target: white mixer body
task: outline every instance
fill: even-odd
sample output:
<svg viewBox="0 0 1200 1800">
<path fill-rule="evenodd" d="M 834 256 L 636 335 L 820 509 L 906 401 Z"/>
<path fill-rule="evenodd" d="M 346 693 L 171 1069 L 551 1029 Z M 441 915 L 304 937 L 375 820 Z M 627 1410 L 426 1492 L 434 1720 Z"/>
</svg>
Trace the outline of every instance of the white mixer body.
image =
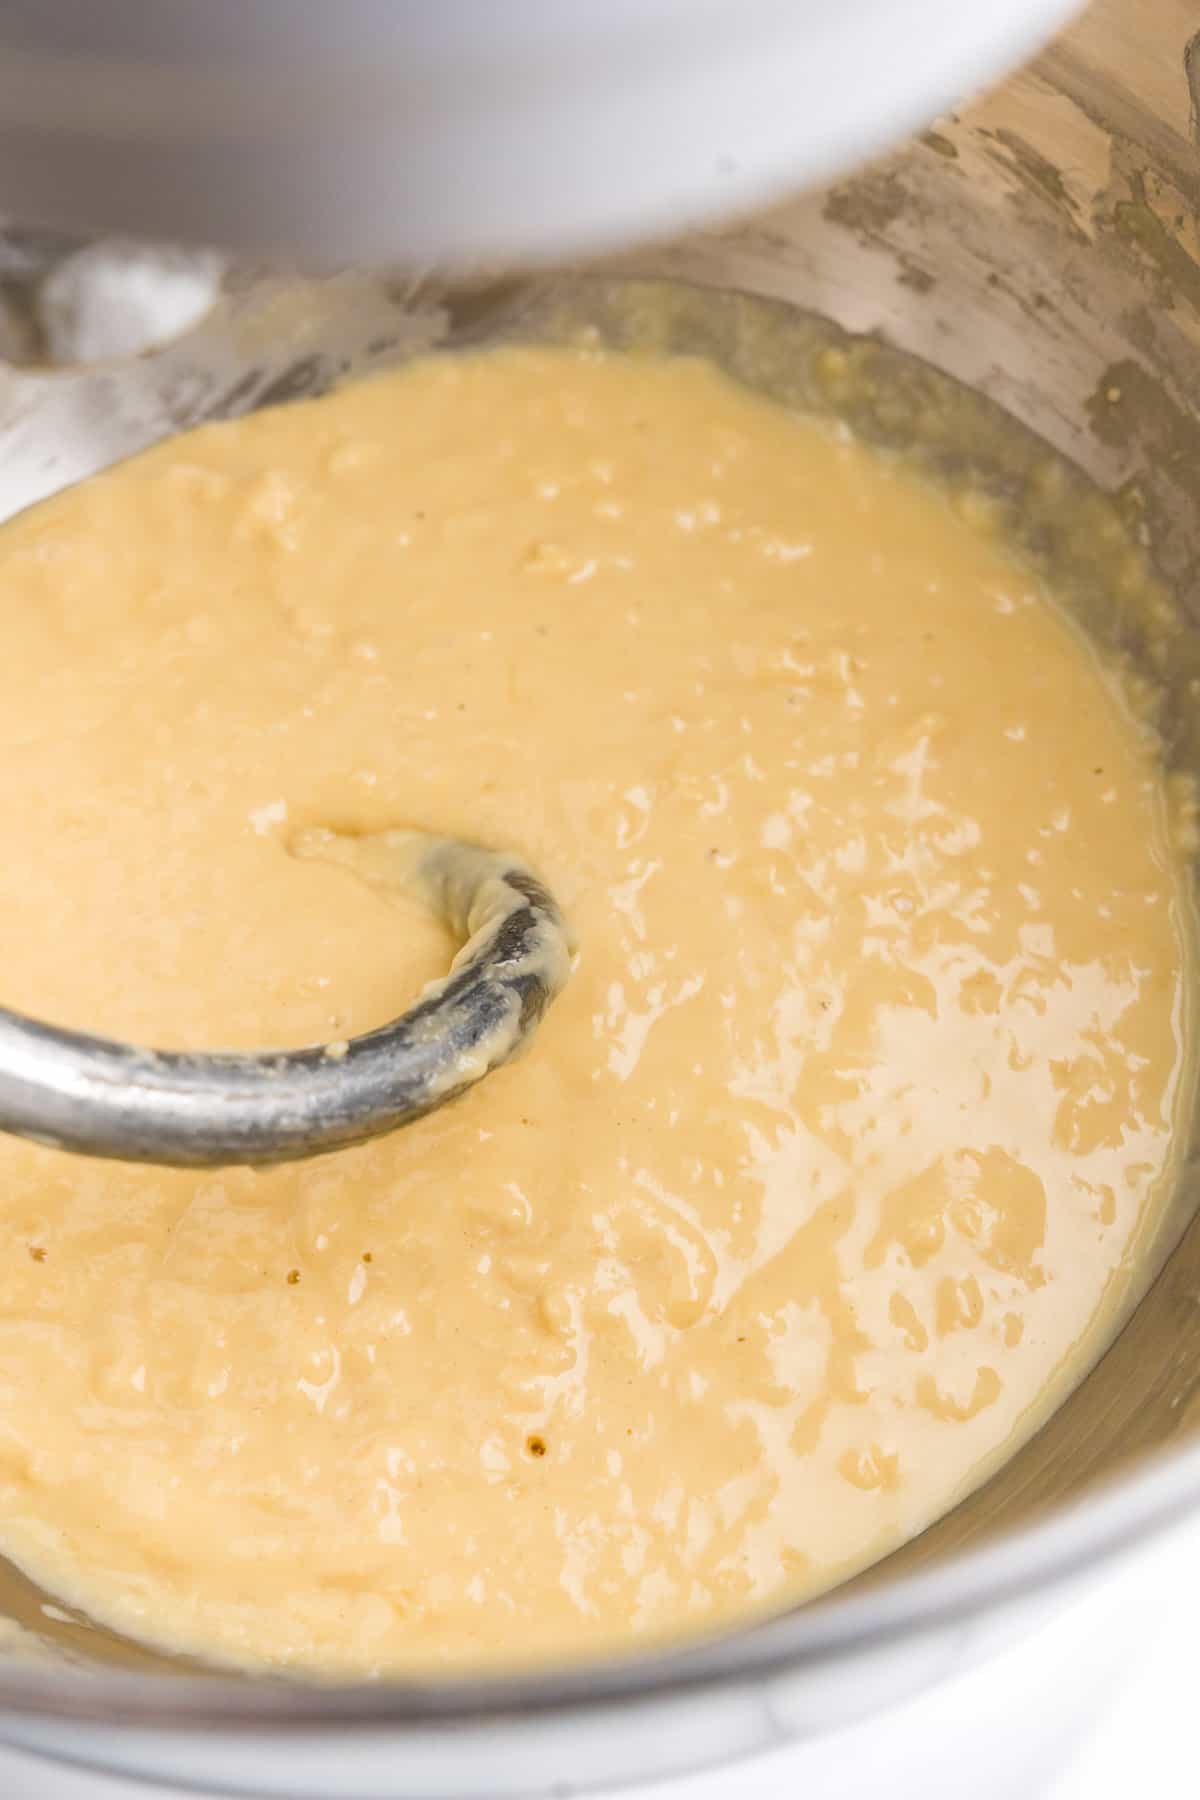
<svg viewBox="0 0 1200 1800">
<path fill-rule="evenodd" d="M 1077 0 L 678 0 L 358 0 L 210 0 L 183 8 L 145 0 L 15 0 L 0 15 L 0 211 L 23 223 L 297 255 L 310 261 L 463 270 L 485 263 L 538 262 L 626 245 L 746 210 L 856 165 L 1023 60 L 1077 9 Z"/>
</svg>

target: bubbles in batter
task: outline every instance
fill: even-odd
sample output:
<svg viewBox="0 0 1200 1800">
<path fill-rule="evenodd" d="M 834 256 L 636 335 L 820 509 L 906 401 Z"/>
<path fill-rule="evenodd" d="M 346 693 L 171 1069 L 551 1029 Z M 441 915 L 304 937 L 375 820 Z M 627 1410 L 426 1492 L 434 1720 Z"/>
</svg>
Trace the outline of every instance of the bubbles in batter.
<svg viewBox="0 0 1200 1800">
<path fill-rule="evenodd" d="M 394 1016 L 449 957 L 440 926 L 334 867 L 287 854 L 296 832 L 412 827 L 511 847 L 544 873 L 570 912 L 580 948 L 573 977 L 523 1060 L 395 1138 L 294 1168 L 201 1174 L 99 1165 L 0 1140 L 0 1545 L 55 1591 L 130 1634 L 221 1659 L 352 1673 L 560 1658 L 711 1626 L 818 1591 L 922 1529 L 1037 1423 L 1087 1359 L 1173 1171 L 1191 1036 L 1182 998 L 1191 927 L 1155 750 L 1108 674 L 1013 551 L 901 465 L 742 391 L 701 363 L 526 349 L 433 360 L 325 399 L 194 432 L 41 507 L 0 533 L 7 647 L 0 673 L 0 919 L 6 1004 L 136 1040 L 209 1048 L 345 1038 Z"/>
</svg>

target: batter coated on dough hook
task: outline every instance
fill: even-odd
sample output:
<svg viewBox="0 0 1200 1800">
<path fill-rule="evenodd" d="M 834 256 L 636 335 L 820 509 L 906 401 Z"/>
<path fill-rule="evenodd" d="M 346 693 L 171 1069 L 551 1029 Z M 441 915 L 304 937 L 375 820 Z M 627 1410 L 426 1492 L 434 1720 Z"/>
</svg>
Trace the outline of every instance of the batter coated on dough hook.
<svg viewBox="0 0 1200 1800">
<path fill-rule="evenodd" d="M 429 985 L 414 1006 L 389 1024 L 347 1041 L 283 1051 L 199 1053 L 155 1050 L 58 1028 L 0 1008 L 0 1129 L 63 1149 L 120 1160 L 198 1167 L 275 1163 L 309 1157 L 391 1131 L 452 1100 L 522 1047 L 569 974 L 570 948 L 562 914 L 548 890 L 517 858 L 452 839 L 401 830 L 356 837 L 313 830 L 291 844 L 295 855 L 337 861 L 379 889 L 416 888 L 465 942 L 445 977 Z"/>
</svg>

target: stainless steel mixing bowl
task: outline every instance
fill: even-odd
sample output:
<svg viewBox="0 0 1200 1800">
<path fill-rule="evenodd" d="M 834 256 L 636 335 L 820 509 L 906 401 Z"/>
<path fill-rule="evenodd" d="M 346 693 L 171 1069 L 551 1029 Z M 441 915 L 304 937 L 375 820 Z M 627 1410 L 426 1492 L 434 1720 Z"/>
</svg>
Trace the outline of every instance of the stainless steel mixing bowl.
<svg viewBox="0 0 1200 1800">
<path fill-rule="evenodd" d="M 933 1530 L 848 1589 L 770 1623 L 674 1652 L 511 1679 L 328 1687 L 222 1676 L 169 1663 L 54 1610 L 14 1571 L 0 1583 L 0 1603 L 17 1625 L 0 1663 L 0 1737 L 56 1756 L 221 1790 L 315 1800 L 555 1793 L 681 1770 L 840 1725 L 937 1680 L 1040 1618 L 1051 1600 L 1200 1505 L 1200 1225 L 1191 1223 L 1200 1185 L 1190 1163 L 1160 1275 L 1114 1346 L 1050 1424 L 986 1487 Z M 1193 0 L 1102 0 L 1029 72 L 858 177 L 753 221 L 628 261 L 623 270 L 774 297 L 883 338 L 988 395 L 1115 495 L 1191 616 L 1200 621 L 1200 41 Z M 524 303 L 513 288 L 444 296 L 350 275 L 307 287 L 234 273 L 219 310 L 180 343 L 140 360 L 82 373 L 11 371 L 0 377 L 0 510 L 9 511 L 173 429 L 311 391 L 428 341 L 485 337 Z M 1174 753 L 1195 763 L 1200 709 L 1200 663 L 1187 637 L 1179 642 Z M 12 239 L 10 267 L 30 249 Z"/>
</svg>

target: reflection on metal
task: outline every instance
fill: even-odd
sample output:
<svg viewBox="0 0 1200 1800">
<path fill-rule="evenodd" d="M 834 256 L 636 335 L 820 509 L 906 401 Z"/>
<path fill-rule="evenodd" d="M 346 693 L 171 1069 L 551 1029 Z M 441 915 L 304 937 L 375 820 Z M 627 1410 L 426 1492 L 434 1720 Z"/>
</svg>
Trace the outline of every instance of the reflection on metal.
<svg viewBox="0 0 1200 1800">
<path fill-rule="evenodd" d="M 424 901 L 462 943 L 447 976 L 429 984 L 404 1014 L 362 1036 L 297 1049 L 207 1053 L 153 1049 L 64 1029 L 0 1008 L 0 1130 L 84 1155 L 184 1167 L 260 1166 L 312 1157 L 393 1131 L 450 1102 L 521 1051 L 570 973 L 570 949 L 563 917 L 548 890 L 517 858 L 450 838 L 401 829 L 354 836 L 316 829 L 290 847 L 299 858 L 331 861 L 386 895 L 405 891 Z"/>
</svg>

